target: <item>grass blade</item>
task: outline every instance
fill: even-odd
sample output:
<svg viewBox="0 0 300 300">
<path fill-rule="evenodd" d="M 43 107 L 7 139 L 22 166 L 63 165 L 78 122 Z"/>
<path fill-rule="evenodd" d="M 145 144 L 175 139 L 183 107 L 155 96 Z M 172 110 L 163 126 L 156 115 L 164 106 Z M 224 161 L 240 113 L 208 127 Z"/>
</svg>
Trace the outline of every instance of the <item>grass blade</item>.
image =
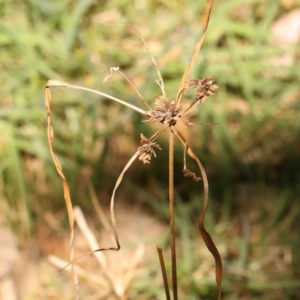
<svg viewBox="0 0 300 300">
<path fill-rule="evenodd" d="M 221 258 L 219 253 L 209 233 L 205 230 L 204 219 L 208 203 L 208 191 L 209 193 L 208 181 L 205 170 L 201 162 L 188 145 L 186 141 L 179 131 L 173 126 L 171 129 L 179 139 L 185 148 L 190 157 L 194 159 L 197 163 L 200 170 L 203 182 L 204 190 L 204 199 L 201 211 L 199 216 L 198 223 L 198 227 L 200 231 L 202 237 L 208 249 L 212 254 L 215 260 L 216 266 L 216 280 L 218 288 L 218 300 L 222 299 L 221 298 L 221 290 L 223 275 L 223 267 Z"/>
<path fill-rule="evenodd" d="M 199 52 L 203 43 L 209 21 L 211 9 L 213 4 L 213 0 L 207 0 L 204 17 L 203 24 L 203 31 L 195 47 L 193 52 L 192 57 L 187 67 L 181 80 L 179 88 L 176 99 L 176 104 L 180 103 L 183 91 L 184 91 L 184 86 L 187 79 L 194 65 Z"/>
<path fill-rule="evenodd" d="M 162 248 L 160 245 L 157 245 L 157 249 L 160 262 L 161 269 L 163 278 L 165 291 L 167 300 L 171 300 L 169 288 L 167 276 L 165 266 L 163 255 Z"/>
<path fill-rule="evenodd" d="M 47 113 L 47 132 L 48 142 L 50 153 L 57 171 L 62 180 L 63 185 L 64 197 L 67 209 L 68 216 L 69 220 L 69 224 L 71 232 L 70 237 L 70 261 L 72 262 L 74 259 L 74 217 L 72 204 L 69 186 L 62 169 L 61 163 L 55 154 L 52 146 L 54 142 L 54 134 L 53 129 L 51 123 L 51 93 L 49 87 L 46 86 L 44 90 L 44 97 Z M 79 299 L 79 282 L 78 277 L 74 270 L 73 263 L 71 263 L 71 269 L 73 280 L 77 290 L 77 299 Z"/>
<path fill-rule="evenodd" d="M 113 226 L 114 234 L 118 249 L 114 249 L 117 250 L 121 249 L 120 248 L 120 245 L 117 232 L 117 226 L 114 211 L 114 205 L 115 193 L 121 182 L 125 173 L 137 157 L 138 157 L 140 153 L 138 150 L 131 158 L 128 162 L 119 176 L 116 183 L 112 194 L 110 208 L 111 214 L 111 218 Z"/>
</svg>

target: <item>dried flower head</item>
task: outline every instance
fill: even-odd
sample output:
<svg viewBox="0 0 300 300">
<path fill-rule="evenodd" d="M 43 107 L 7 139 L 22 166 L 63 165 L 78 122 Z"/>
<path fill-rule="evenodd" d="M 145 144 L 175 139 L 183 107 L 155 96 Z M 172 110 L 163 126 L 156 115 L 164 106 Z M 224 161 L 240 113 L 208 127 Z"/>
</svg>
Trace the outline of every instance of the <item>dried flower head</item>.
<svg viewBox="0 0 300 300">
<path fill-rule="evenodd" d="M 196 96 L 194 101 L 198 101 L 202 103 L 206 101 L 208 96 L 213 95 L 216 90 L 218 90 L 219 86 L 218 85 L 213 83 L 213 76 L 205 76 L 204 78 L 200 79 L 188 79 L 186 82 L 184 87 L 187 89 L 196 88 L 197 88 L 196 92 L 195 93 Z"/>
<path fill-rule="evenodd" d="M 185 177 L 192 177 L 193 180 L 197 182 L 201 180 L 201 178 L 197 176 L 196 175 L 195 173 L 187 169 L 183 169 L 184 178 Z"/>
<path fill-rule="evenodd" d="M 154 155 L 155 158 L 156 156 L 156 154 L 153 148 L 151 147 L 155 147 L 160 150 L 161 150 L 161 147 L 155 142 L 150 141 L 141 133 L 140 135 L 142 146 L 141 145 L 138 149 L 139 155 L 139 160 L 140 160 L 145 164 L 149 164 L 151 160 L 152 155 Z"/>
<path fill-rule="evenodd" d="M 156 121 L 160 122 L 164 124 L 168 124 L 171 126 L 176 124 L 177 118 L 176 118 L 181 108 L 181 106 L 179 105 L 175 105 L 175 103 L 173 100 L 170 104 L 167 98 L 163 96 L 159 96 L 155 101 L 155 110 L 148 111 L 147 114 L 150 118 L 150 121 Z"/>
</svg>

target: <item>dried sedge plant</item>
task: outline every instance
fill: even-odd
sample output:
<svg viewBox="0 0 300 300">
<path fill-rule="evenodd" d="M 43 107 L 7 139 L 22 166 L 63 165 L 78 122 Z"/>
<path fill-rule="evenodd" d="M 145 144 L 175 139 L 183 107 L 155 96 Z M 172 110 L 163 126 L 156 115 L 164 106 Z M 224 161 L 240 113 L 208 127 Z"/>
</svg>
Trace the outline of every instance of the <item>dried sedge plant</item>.
<svg viewBox="0 0 300 300">
<path fill-rule="evenodd" d="M 74 89 L 85 90 L 122 104 L 148 117 L 151 122 L 158 122 L 162 124 L 161 128 L 149 138 L 141 134 L 141 145 L 128 162 L 119 176 L 113 191 L 110 204 L 111 218 L 116 246 L 108 248 L 102 248 L 96 249 L 90 253 L 102 251 L 119 251 L 121 247 L 118 236 L 117 225 L 114 213 L 114 209 L 115 193 L 121 182 L 125 173 L 131 165 L 137 158 L 145 164 L 151 163 L 152 156 L 156 156 L 155 148 L 161 150 L 160 146 L 155 142 L 156 138 L 165 130 L 169 129 L 169 202 L 170 224 L 171 255 L 172 275 L 172 283 L 173 299 L 178 300 L 177 278 L 175 232 L 174 207 L 174 171 L 173 167 L 174 149 L 174 137 L 175 135 L 184 147 L 184 159 L 183 176 L 192 178 L 196 182 L 202 181 L 204 189 L 204 199 L 198 222 L 198 227 L 202 237 L 208 249 L 212 254 L 215 260 L 216 270 L 216 278 L 218 293 L 218 300 L 221 300 L 221 289 L 223 273 L 222 261 L 219 253 L 211 237 L 205 228 L 204 222 L 204 218 L 208 202 L 208 182 L 205 170 L 202 164 L 190 147 L 188 143 L 176 126 L 177 122 L 182 122 L 188 126 L 192 124 L 184 117 L 191 109 L 200 103 L 205 103 L 208 97 L 214 94 L 218 87 L 212 76 L 207 76 L 201 79 L 188 78 L 204 40 L 209 21 L 213 0 L 207 0 L 203 23 L 203 31 L 196 45 L 190 61 L 185 71 L 181 80 L 176 98 L 171 102 L 167 97 L 163 80 L 161 74 L 151 53 L 144 39 L 137 30 L 133 28 L 140 37 L 149 54 L 156 69 L 158 78 L 156 82 L 160 86 L 161 94 L 155 101 L 155 107 L 153 110 L 134 85 L 126 75 L 120 71 L 118 67 L 112 67 L 104 79 L 104 81 L 108 80 L 115 71 L 124 77 L 136 92 L 146 106 L 147 110 L 142 109 L 110 95 L 90 89 L 55 80 L 49 80 L 44 89 L 47 112 L 48 136 L 48 141 L 51 155 L 58 173 L 63 182 L 64 196 L 67 208 L 71 232 L 70 243 L 70 256 L 73 278 L 77 288 L 77 298 L 79 298 L 78 287 L 78 278 L 73 268 L 74 256 L 74 216 L 69 187 L 60 163 L 53 150 L 54 135 L 51 123 L 51 96 L 50 87 L 56 86 L 73 88 Z M 158 244 L 157 249 L 160 262 L 166 295 L 166 299 L 171 300 L 162 249 Z M 181 102 L 183 94 L 186 89 L 196 89 L 195 96 L 186 108 L 182 107 Z M 189 170 L 186 166 L 186 154 L 196 161 L 201 174 L 201 178 Z"/>
</svg>

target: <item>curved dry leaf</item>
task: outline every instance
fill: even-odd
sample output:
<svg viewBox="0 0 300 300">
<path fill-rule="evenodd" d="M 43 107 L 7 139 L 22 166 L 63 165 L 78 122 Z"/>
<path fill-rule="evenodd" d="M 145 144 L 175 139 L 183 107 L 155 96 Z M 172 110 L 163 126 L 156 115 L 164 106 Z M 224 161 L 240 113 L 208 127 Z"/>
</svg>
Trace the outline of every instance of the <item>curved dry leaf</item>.
<svg viewBox="0 0 300 300">
<path fill-rule="evenodd" d="M 185 84 L 188 77 L 194 65 L 204 40 L 207 28 L 209 21 L 211 10 L 213 4 L 213 0 L 207 0 L 207 2 L 204 15 L 203 24 L 203 31 L 195 47 L 190 61 L 187 67 L 181 80 L 178 92 L 176 98 L 176 104 L 180 103 Z"/>
<path fill-rule="evenodd" d="M 114 211 L 114 205 L 115 193 L 121 182 L 125 173 L 132 164 L 137 157 L 138 157 L 140 153 L 138 150 L 131 158 L 126 165 L 119 176 L 116 183 L 112 194 L 110 207 L 112 224 L 113 224 L 115 238 L 117 243 L 118 248 L 120 249 L 120 246 L 118 237 L 117 232 L 117 228 L 115 216 Z"/>
<path fill-rule="evenodd" d="M 47 85 L 44 90 L 44 97 L 47 113 L 47 129 L 48 143 L 50 151 L 51 156 L 55 165 L 57 171 L 62 180 L 63 185 L 64 197 L 67 209 L 68 216 L 69 220 L 69 224 L 71 232 L 70 237 L 70 259 L 71 263 L 74 260 L 74 219 L 73 210 L 70 193 L 69 187 L 66 179 L 63 172 L 61 164 L 59 160 L 55 154 L 52 146 L 54 142 L 54 134 L 51 123 L 51 91 Z M 79 282 L 77 274 L 75 273 L 73 263 L 72 263 L 71 268 L 73 280 L 77 290 L 77 299 L 79 299 Z"/>
<path fill-rule="evenodd" d="M 201 162 L 188 145 L 188 144 L 184 138 L 181 134 L 175 127 L 171 127 L 171 129 L 179 139 L 185 148 L 190 157 L 194 159 L 198 165 L 200 170 L 203 181 L 204 191 L 204 196 L 203 205 L 199 216 L 198 225 L 201 235 L 208 249 L 212 254 L 215 260 L 216 268 L 216 280 L 218 288 L 218 300 L 222 299 L 221 298 L 221 290 L 223 275 L 223 267 L 221 258 L 219 253 L 209 233 L 205 230 L 204 219 L 208 203 L 208 193 L 209 189 L 208 185 L 208 181 L 205 170 Z"/>
<path fill-rule="evenodd" d="M 117 180 L 112 194 L 110 207 L 112 226 L 113 224 L 113 231 L 117 247 L 99 248 L 94 250 L 90 252 L 88 252 L 80 256 L 75 259 L 76 260 L 83 256 L 96 253 L 96 252 L 107 251 L 119 251 L 121 247 L 120 244 L 117 231 L 117 225 L 114 211 L 115 195 L 117 189 L 121 183 L 122 180 L 125 173 L 129 168 L 137 157 L 138 157 L 140 153 L 138 150 L 131 158 L 126 165 L 119 176 Z"/>
</svg>

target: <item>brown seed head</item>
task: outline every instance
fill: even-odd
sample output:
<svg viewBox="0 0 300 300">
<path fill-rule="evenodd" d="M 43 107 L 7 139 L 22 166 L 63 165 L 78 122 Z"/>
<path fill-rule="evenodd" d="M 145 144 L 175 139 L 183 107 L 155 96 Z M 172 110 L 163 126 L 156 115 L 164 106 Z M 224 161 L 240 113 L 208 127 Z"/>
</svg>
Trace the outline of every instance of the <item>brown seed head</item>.
<svg viewBox="0 0 300 300">
<path fill-rule="evenodd" d="M 141 145 L 138 149 L 139 153 L 139 160 L 140 160 L 145 164 L 149 164 L 153 154 L 155 158 L 156 156 L 156 154 L 152 147 L 156 147 L 157 149 L 161 150 L 161 147 L 155 142 L 150 141 L 141 133 L 140 135 L 142 146 Z"/>
<path fill-rule="evenodd" d="M 196 92 L 195 93 L 196 96 L 194 101 L 198 101 L 202 103 L 206 101 L 208 96 L 213 95 L 216 90 L 218 90 L 219 86 L 218 85 L 213 83 L 213 76 L 207 76 L 203 78 L 198 80 L 196 79 L 188 79 L 185 84 L 185 88 L 189 89 L 193 88 L 197 88 Z"/>
<path fill-rule="evenodd" d="M 162 123 L 165 124 L 169 123 L 171 125 L 175 125 L 176 121 L 174 118 L 177 116 L 181 108 L 181 106 L 176 105 L 173 101 L 169 103 L 168 99 L 162 96 L 159 97 L 159 98 L 155 100 L 155 106 L 156 104 L 155 110 L 153 110 L 148 112 L 148 116 L 150 117 L 150 121 L 157 121 Z"/>
<path fill-rule="evenodd" d="M 191 170 L 185 169 L 183 169 L 184 178 L 185 177 L 192 177 L 193 180 L 197 182 L 201 180 L 201 178 L 197 176 L 196 175 L 195 173 L 190 171 Z"/>
</svg>

